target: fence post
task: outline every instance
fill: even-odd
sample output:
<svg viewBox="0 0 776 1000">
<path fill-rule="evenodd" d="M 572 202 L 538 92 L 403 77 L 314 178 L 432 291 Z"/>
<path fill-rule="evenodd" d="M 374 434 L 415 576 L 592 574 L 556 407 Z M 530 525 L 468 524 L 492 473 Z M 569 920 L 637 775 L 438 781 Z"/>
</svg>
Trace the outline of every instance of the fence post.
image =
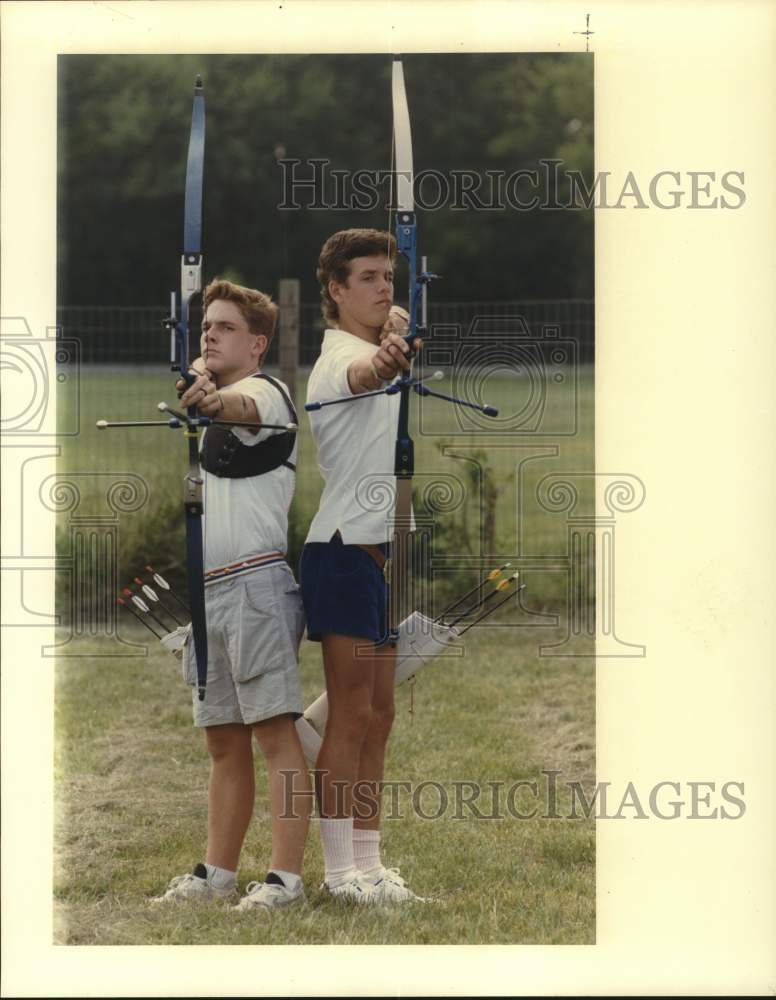
<svg viewBox="0 0 776 1000">
<path fill-rule="evenodd" d="M 299 365 L 300 301 L 300 283 L 298 279 L 280 279 L 278 291 L 279 315 L 279 356 L 280 378 L 288 388 L 292 400 L 296 401 L 298 363 Z"/>
</svg>

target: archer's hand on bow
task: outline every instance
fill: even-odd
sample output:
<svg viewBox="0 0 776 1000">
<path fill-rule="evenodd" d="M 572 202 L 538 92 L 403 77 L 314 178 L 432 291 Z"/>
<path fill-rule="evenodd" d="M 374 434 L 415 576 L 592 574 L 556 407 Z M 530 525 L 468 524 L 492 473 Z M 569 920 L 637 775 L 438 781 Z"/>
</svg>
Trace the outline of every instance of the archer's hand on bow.
<svg viewBox="0 0 776 1000">
<path fill-rule="evenodd" d="M 381 341 L 379 349 L 372 359 L 372 365 L 378 377 L 384 381 L 388 381 L 405 372 L 409 372 L 413 356 L 423 347 L 421 339 L 416 339 L 411 347 L 406 340 L 404 334 L 397 332 L 390 332 L 385 335 Z M 403 330 L 406 334 L 406 326 Z"/>
<path fill-rule="evenodd" d="M 187 387 L 185 381 L 181 378 L 176 384 L 176 389 L 180 394 L 181 405 L 186 408 L 194 406 L 200 414 L 213 418 L 217 416 L 225 406 L 218 390 L 209 373 L 205 370 L 204 374 L 197 375 L 191 385 Z"/>
<path fill-rule="evenodd" d="M 392 382 L 401 372 L 408 372 L 411 367 L 411 359 L 417 350 L 422 347 L 422 341 L 416 339 L 412 350 L 403 335 L 397 332 L 386 332 L 384 327 L 378 351 L 373 355 L 361 358 L 351 363 L 348 369 L 348 383 L 354 395 L 375 391 L 382 388 L 386 382 Z"/>
</svg>

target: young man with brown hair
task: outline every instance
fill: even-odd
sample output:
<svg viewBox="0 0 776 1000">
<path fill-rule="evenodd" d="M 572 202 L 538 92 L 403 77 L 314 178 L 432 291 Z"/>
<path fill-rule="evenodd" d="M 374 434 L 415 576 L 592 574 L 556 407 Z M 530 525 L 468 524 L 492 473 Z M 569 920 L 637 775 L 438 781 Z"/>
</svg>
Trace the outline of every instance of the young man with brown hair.
<svg viewBox="0 0 776 1000">
<path fill-rule="evenodd" d="M 214 280 L 203 292 L 202 357 L 191 366 L 199 375 L 189 388 L 180 380 L 181 406 L 194 405 L 204 416 L 257 424 L 256 428 L 210 426 L 204 434 L 201 457 L 205 499 L 204 542 L 208 656 L 207 686 L 204 703 L 192 689 L 194 725 L 204 729 L 211 765 L 208 802 L 208 828 L 206 858 L 189 874 L 175 877 L 158 901 L 234 899 L 239 856 L 253 811 L 255 791 L 252 741 L 255 737 L 267 763 L 271 803 L 272 855 L 266 881 L 250 883 L 238 909 L 264 911 L 304 901 L 300 872 L 309 819 L 309 777 L 294 723 L 303 712 L 296 654 L 305 623 L 300 592 L 285 558 L 288 512 L 295 486 L 296 433 L 264 429 L 257 425 L 296 423 L 296 414 L 285 386 L 260 371 L 275 330 L 277 307 L 266 294 L 222 280 Z M 190 636 L 184 651 L 183 672 L 188 683 L 196 686 L 196 664 Z M 284 816 L 289 774 L 298 805 L 293 818 Z"/>
<path fill-rule="evenodd" d="M 384 567 L 393 530 L 392 505 L 370 506 L 370 491 L 394 494 L 393 470 L 399 395 L 379 395 L 350 404 L 326 407 L 309 414 L 325 487 L 302 554 L 300 576 L 310 639 L 321 642 L 328 700 L 328 719 L 315 773 L 325 871 L 324 888 L 334 896 L 359 902 L 403 902 L 417 899 L 396 870 L 383 867 L 380 851 L 380 792 L 386 747 L 394 717 L 395 650 L 388 644 L 387 591 Z M 318 268 L 323 314 L 330 327 L 324 333 L 321 352 L 308 381 L 308 401 L 327 400 L 376 390 L 410 367 L 410 350 L 400 331 L 406 332 L 407 314 L 392 307 L 395 241 L 386 231 L 353 229 L 333 234 L 322 248 Z"/>
</svg>

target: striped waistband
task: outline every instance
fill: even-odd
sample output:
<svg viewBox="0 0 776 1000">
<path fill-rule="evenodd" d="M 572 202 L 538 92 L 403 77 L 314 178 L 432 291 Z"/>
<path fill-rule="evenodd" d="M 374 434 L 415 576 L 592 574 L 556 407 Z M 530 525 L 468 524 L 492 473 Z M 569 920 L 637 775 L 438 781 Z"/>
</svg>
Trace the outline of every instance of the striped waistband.
<svg viewBox="0 0 776 1000">
<path fill-rule="evenodd" d="M 223 579 L 230 578 L 264 568 L 268 566 L 285 562 L 285 554 L 278 552 L 273 552 L 254 556 L 226 566 L 215 568 L 204 573 L 205 587 Z"/>
</svg>

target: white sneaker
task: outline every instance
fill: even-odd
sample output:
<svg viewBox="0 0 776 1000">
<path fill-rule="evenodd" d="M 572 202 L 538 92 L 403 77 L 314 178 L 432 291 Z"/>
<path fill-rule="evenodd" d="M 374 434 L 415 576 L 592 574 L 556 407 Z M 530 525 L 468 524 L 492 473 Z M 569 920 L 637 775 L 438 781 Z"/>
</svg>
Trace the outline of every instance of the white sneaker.
<svg viewBox="0 0 776 1000">
<path fill-rule="evenodd" d="M 360 872 L 354 871 L 352 878 L 336 887 L 332 888 L 325 882 L 321 884 L 320 889 L 335 898 L 339 900 L 361 904 L 367 904 L 375 901 L 373 886 L 362 876 Z"/>
<path fill-rule="evenodd" d="M 226 888 L 214 886 L 206 874 L 206 870 L 203 865 L 199 864 L 194 868 L 197 874 L 189 873 L 174 877 L 169 884 L 162 896 L 152 898 L 151 903 L 185 902 L 190 900 L 205 901 L 224 900 L 228 901 L 237 897 L 236 885 Z"/>
<path fill-rule="evenodd" d="M 306 898 L 301 880 L 296 890 L 292 890 L 281 884 L 253 881 L 248 884 L 245 895 L 233 909 L 245 912 L 250 910 L 263 909 L 267 910 L 280 908 L 304 902 Z"/>
<path fill-rule="evenodd" d="M 417 895 L 411 891 L 400 874 L 398 868 L 387 869 L 383 867 L 378 873 L 363 878 L 373 886 L 374 902 L 380 903 L 427 902 L 425 898 Z"/>
</svg>

